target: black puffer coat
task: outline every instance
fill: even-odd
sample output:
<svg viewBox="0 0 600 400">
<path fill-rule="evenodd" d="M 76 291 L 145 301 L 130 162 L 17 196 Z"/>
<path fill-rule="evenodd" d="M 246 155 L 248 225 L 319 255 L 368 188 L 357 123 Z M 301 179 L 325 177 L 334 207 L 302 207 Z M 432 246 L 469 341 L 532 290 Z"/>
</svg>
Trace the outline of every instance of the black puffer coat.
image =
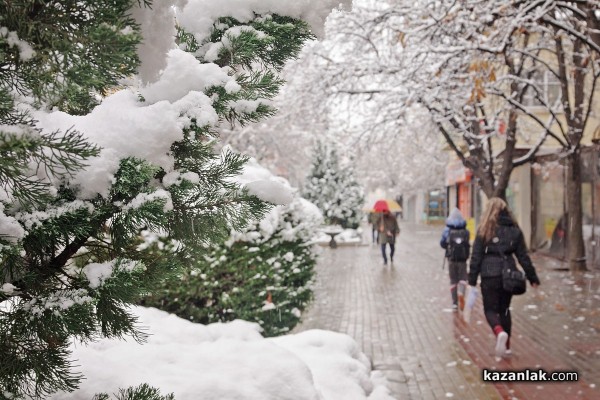
<svg viewBox="0 0 600 400">
<path fill-rule="evenodd" d="M 484 243 L 482 237 L 477 235 L 473 244 L 469 270 L 469 285 L 476 285 L 478 277 L 481 273 L 481 279 L 492 278 L 496 278 L 502 276 L 502 261 L 505 256 L 516 269 L 516 264 L 513 255 L 514 254 L 525 272 L 527 279 L 533 284 L 539 282 L 535 269 L 529 256 L 522 232 L 518 226 L 514 223 L 510 215 L 504 210 L 499 214 L 498 224 L 496 231 L 496 235 L 489 243 Z"/>
</svg>

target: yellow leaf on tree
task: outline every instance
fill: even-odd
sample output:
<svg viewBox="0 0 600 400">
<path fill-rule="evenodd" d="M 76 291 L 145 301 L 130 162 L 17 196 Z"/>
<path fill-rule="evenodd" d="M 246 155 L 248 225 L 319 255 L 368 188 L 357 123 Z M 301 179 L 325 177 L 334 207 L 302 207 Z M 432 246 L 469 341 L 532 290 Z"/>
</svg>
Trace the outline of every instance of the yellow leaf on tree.
<svg viewBox="0 0 600 400">
<path fill-rule="evenodd" d="M 402 47 L 406 47 L 405 38 L 406 38 L 406 34 L 404 32 L 400 32 L 398 35 L 398 39 L 402 46 Z"/>
</svg>

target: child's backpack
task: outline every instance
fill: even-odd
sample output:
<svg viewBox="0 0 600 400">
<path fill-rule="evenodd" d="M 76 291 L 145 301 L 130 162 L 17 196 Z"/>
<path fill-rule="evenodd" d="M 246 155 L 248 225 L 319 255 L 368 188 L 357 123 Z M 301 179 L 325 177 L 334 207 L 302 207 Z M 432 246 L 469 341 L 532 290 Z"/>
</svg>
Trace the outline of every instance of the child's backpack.
<svg viewBox="0 0 600 400">
<path fill-rule="evenodd" d="M 469 235 L 468 231 L 465 229 L 450 229 L 448 237 L 448 259 L 451 261 L 466 261 L 469 257 L 470 252 Z"/>
</svg>

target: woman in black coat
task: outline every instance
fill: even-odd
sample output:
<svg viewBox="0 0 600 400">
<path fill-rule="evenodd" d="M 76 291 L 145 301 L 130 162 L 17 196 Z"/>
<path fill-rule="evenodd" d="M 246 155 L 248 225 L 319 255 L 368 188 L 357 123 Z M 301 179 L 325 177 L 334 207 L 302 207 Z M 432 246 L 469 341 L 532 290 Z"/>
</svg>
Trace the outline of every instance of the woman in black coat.
<svg viewBox="0 0 600 400">
<path fill-rule="evenodd" d="M 516 268 L 516 264 L 513 255 L 515 255 L 531 285 L 536 288 L 540 283 L 531 260 L 528 254 L 523 234 L 511 215 L 505 202 L 499 198 L 491 198 L 488 202 L 473 245 L 469 270 L 469 285 L 476 286 L 479 275 L 481 275 L 481 290 L 485 316 L 496 337 L 496 356 L 501 357 L 510 353 L 511 317 L 509 310 L 512 294 L 503 290 L 502 279 L 502 270 L 504 257 Z"/>
</svg>

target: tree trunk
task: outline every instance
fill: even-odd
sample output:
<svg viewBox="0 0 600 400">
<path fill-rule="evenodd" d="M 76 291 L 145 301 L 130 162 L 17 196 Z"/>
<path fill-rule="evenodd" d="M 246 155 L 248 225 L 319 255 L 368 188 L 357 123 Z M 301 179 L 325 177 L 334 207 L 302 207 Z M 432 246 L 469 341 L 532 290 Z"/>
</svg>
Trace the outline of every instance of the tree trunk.
<svg viewBox="0 0 600 400">
<path fill-rule="evenodd" d="M 506 201 L 506 190 L 508 186 L 510 176 L 512 172 L 512 166 L 502 166 L 510 170 L 502 172 L 509 178 L 505 179 L 497 179 L 493 174 L 489 174 L 476 163 L 462 163 L 466 168 L 470 168 L 473 173 L 478 179 L 478 185 L 488 200 L 493 197 L 498 197 Z"/>
<path fill-rule="evenodd" d="M 566 218 L 567 250 L 566 254 L 570 269 L 573 271 L 581 271 L 586 270 L 585 250 L 583 236 L 582 222 L 583 218 L 582 199 L 582 194 L 581 155 L 579 148 L 567 157 L 566 194 Z"/>
<path fill-rule="evenodd" d="M 506 197 L 506 193 L 507 185 L 504 185 L 504 187 L 497 186 L 495 189 L 494 193 L 494 197 L 497 197 L 505 201 L 505 202 L 507 201 Z"/>
</svg>

